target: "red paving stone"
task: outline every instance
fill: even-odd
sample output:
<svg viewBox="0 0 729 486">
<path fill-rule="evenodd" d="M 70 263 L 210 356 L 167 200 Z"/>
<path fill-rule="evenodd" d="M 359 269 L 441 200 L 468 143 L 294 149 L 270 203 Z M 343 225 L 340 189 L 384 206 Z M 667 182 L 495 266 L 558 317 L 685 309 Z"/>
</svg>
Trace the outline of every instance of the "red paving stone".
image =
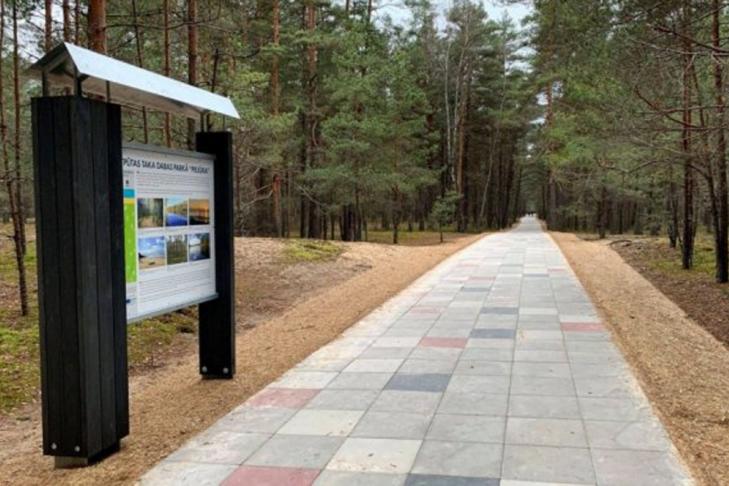
<svg viewBox="0 0 729 486">
<path fill-rule="evenodd" d="M 597 323 L 562 323 L 561 325 L 562 331 L 573 332 L 601 332 L 605 331 L 605 327 L 601 324 Z"/>
<path fill-rule="evenodd" d="M 310 486 L 319 474 L 319 470 L 313 469 L 242 466 L 234 471 L 222 484 L 225 486 Z"/>
<path fill-rule="evenodd" d="M 247 403 L 252 406 L 265 407 L 301 408 L 319 392 L 319 390 L 313 389 L 268 388 L 251 398 Z"/>
<path fill-rule="evenodd" d="M 423 337 L 419 343 L 419 346 L 426 347 L 458 348 L 463 348 L 466 346 L 467 338 L 458 338 L 436 337 Z"/>
</svg>

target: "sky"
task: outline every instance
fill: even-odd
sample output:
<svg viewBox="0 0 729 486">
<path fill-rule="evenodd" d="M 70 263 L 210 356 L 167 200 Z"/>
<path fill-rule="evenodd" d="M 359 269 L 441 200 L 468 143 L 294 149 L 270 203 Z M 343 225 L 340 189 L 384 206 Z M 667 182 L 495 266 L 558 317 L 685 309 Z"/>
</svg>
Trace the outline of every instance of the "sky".
<svg viewBox="0 0 729 486">
<path fill-rule="evenodd" d="M 506 6 L 502 0 L 481 0 L 490 18 L 495 19 L 501 19 L 506 14 L 512 19 L 517 27 L 521 27 L 521 22 L 531 11 L 531 2 L 528 0 L 522 0 L 518 3 Z M 396 22 L 405 21 L 408 17 L 407 10 L 401 6 L 397 0 L 392 1 L 384 0 L 379 3 L 385 5 L 379 9 L 379 14 L 389 14 Z M 433 2 L 437 5 L 437 9 L 441 12 L 448 8 L 449 4 L 452 4 L 452 0 L 436 0 Z"/>
</svg>

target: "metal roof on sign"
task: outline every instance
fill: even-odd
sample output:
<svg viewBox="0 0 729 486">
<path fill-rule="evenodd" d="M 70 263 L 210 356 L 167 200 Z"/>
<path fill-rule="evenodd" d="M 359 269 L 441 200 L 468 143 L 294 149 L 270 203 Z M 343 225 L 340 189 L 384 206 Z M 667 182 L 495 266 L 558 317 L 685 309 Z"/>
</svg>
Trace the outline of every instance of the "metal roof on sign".
<svg viewBox="0 0 729 486">
<path fill-rule="evenodd" d="M 194 118 L 206 113 L 216 113 L 238 119 L 239 115 L 235 107 L 229 98 L 210 92 L 87 49 L 68 43 L 62 43 L 49 52 L 31 67 L 31 71 L 38 73 L 45 81 L 71 86 L 80 80 L 84 92 L 111 98 L 113 102 L 157 109 L 165 112 L 178 113 Z"/>
</svg>

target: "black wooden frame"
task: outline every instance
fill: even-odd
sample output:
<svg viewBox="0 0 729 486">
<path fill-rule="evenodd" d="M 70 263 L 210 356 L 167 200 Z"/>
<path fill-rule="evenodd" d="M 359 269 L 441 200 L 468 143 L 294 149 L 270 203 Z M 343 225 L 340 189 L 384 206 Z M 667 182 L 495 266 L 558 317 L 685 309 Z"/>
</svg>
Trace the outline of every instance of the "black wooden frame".
<svg viewBox="0 0 729 486">
<path fill-rule="evenodd" d="M 233 221 L 233 155 L 232 134 L 228 132 L 198 132 L 196 136 L 196 151 L 214 155 L 214 199 L 216 286 L 219 298 L 199 305 L 199 368 L 202 377 L 229 379 L 235 375 L 235 285 Z"/>
<path fill-rule="evenodd" d="M 120 440 L 129 433 L 125 289 L 124 275 L 121 145 L 121 108 L 116 105 L 74 96 L 36 98 L 32 100 L 37 239 L 43 429 L 43 449 L 45 454 L 75 459 L 81 464 L 94 461 L 118 449 Z"/>
<path fill-rule="evenodd" d="M 119 105 L 73 95 L 54 97 L 46 96 L 32 99 L 33 152 L 34 156 L 43 432 L 43 453 L 55 457 L 58 468 L 90 464 L 118 450 L 121 439 L 129 434 L 126 292 L 124 262 L 122 136 L 121 109 Z M 200 372 L 204 378 L 233 378 L 235 371 L 235 296 L 233 228 L 233 159 L 232 136 L 230 132 L 200 132 L 196 138 L 196 150 L 215 155 L 214 189 L 216 277 L 218 298 L 199 305 Z"/>
</svg>

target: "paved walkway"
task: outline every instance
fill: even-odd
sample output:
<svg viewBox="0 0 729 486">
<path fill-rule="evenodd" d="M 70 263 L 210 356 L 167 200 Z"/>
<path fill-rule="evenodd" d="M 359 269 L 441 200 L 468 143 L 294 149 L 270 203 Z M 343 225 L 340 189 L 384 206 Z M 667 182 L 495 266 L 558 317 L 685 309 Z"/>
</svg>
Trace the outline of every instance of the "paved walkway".
<svg viewBox="0 0 729 486">
<path fill-rule="evenodd" d="M 393 299 L 344 333 L 339 339 L 321 349 L 149 471 L 142 479 L 143 484 L 307 485 L 540 486 L 547 484 L 634 486 L 692 484 L 626 364 L 597 317 L 597 313 L 557 247 L 533 219 L 525 218 L 517 230 L 491 235 L 448 259 Z"/>
</svg>

